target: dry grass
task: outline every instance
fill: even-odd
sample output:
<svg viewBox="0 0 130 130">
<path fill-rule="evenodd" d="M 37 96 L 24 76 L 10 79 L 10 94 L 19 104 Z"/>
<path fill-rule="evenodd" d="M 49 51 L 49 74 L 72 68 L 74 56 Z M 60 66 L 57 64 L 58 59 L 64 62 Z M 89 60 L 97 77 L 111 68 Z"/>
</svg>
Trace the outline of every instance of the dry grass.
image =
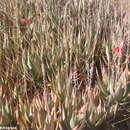
<svg viewBox="0 0 130 130">
<path fill-rule="evenodd" d="M 130 88 L 129 84 L 130 78 L 130 66 L 129 62 L 130 56 L 130 50 L 129 46 L 130 38 L 130 21 L 128 15 L 130 8 L 129 0 L 122 1 L 118 0 L 52 0 L 47 1 L 43 0 L 31 0 L 25 1 L 11 0 L 0 0 L 0 105 L 0 126 L 17 126 L 17 128 L 22 130 L 27 129 L 50 130 L 48 129 L 65 130 L 71 129 L 75 130 L 80 129 L 106 129 L 111 130 L 115 128 L 117 122 L 129 119 L 130 110 L 129 101 L 129 96 Z M 117 117 L 122 117 L 118 120 L 113 121 Z"/>
</svg>

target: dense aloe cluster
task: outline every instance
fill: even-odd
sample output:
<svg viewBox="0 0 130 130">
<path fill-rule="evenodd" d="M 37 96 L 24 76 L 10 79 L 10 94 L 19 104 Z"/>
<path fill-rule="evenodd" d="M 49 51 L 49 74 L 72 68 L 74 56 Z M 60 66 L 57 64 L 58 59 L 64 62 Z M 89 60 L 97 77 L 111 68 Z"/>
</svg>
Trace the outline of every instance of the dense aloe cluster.
<svg viewBox="0 0 130 130">
<path fill-rule="evenodd" d="M 130 5 L 129 0 L 122 1 L 118 0 L 40 0 L 0 0 L 0 126 L 17 126 L 17 128 L 22 130 L 26 129 L 53 130 L 67 130 L 71 129 L 76 130 L 91 129 L 97 129 L 101 127 L 109 130 L 111 125 L 114 129 L 114 122 L 112 126 L 113 119 L 118 115 L 125 115 L 123 119 L 127 120 L 130 113 L 130 107 L 129 103 L 130 93 L 130 67 L 129 63 L 130 55 L 130 50 L 129 46 L 130 40 L 130 20 L 128 16 L 129 8 Z"/>
</svg>

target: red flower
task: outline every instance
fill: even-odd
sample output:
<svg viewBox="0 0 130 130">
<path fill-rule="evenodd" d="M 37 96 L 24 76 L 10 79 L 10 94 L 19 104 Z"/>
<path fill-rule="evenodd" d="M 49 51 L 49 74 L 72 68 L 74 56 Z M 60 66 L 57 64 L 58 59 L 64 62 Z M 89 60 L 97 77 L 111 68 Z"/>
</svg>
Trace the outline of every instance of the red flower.
<svg viewBox="0 0 130 130">
<path fill-rule="evenodd" d="M 121 48 L 121 56 L 123 56 L 124 52 L 123 53 L 123 48 Z"/>
<path fill-rule="evenodd" d="M 116 57 L 117 56 L 119 56 L 119 52 L 120 48 L 118 45 L 117 48 L 116 46 L 114 50 L 115 50 Z"/>
<path fill-rule="evenodd" d="M 25 24 L 28 25 L 29 25 L 30 22 L 29 19 L 25 18 L 24 21 Z"/>
<path fill-rule="evenodd" d="M 116 56 L 120 56 L 118 55 L 124 56 L 122 55 L 126 56 L 126 54 L 124 52 L 123 48 L 122 48 L 118 46 L 116 48 L 115 46 L 115 50 L 114 48 Z"/>
</svg>

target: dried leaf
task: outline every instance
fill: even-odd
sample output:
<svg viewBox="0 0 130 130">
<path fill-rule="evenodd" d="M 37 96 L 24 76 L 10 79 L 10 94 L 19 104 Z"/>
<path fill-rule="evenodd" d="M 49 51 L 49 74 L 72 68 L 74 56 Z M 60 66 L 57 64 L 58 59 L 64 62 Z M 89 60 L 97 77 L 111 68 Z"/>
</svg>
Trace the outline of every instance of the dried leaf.
<svg viewBox="0 0 130 130">
<path fill-rule="evenodd" d="M 45 123 L 44 128 L 44 130 L 51 130 L 51 128 L 49 124 Z"/>
<path fill-rule="evenodd" d="M 105 120 L 106 116 L 106 112 L 97 122 L 95 125 L 96 127 L 100 125 L 101 125 L 101 123 Z"/>
<path fill-rule="evenodd" d="M 79 118 L 81 119 L 85 118 L 87 109 L 88 109 L 88 103 L 86 103 L 86 105 L 85 103 L 79 111 Z"/>
<path fill-rule="evenodd" d="M 73 113 L 70 121 L 70 127 L 73 128 L 75 127 L 75 124 L 74 115 Z"/>
</svg>

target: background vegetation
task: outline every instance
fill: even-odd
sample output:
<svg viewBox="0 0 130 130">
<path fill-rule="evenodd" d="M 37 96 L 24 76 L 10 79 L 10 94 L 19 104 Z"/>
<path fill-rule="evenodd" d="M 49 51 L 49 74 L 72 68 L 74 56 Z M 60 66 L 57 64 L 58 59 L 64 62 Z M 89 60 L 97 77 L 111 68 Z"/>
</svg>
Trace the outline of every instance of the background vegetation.
<svg viewBox="0 0 130 130">
<path fill-rule="evenodd" d="M 130 56 L 130 17 L 128 17 L 128 12 L 130 12 L 130 8 L 129 0 L 48 0 L 0 0 L 0 126 L 17 126 L 17 129 L 25 130 L 55 130 L 67 130 L 71 129 L 76 130 L 99 130 L 97 129 L 112 130 L 116 129 L 125 130 L 130 129 L 130 66 L 129 62 Z"/>
</svg>

